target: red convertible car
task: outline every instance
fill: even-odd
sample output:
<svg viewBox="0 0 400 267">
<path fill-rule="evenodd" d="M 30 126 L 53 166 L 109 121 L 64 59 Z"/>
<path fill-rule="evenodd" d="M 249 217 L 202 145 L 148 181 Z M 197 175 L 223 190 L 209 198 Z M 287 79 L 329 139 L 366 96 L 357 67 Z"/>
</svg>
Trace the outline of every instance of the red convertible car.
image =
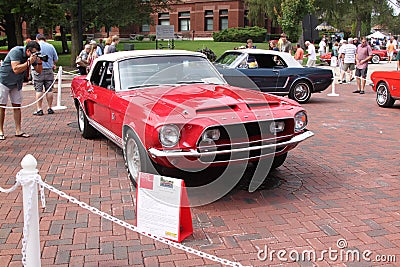
<svg viewBox="0 0 400 267">
<path fill-rule="evenodd" d="M 377 104 L 381 107 L 392 107 L 395 101 L 400 99 L 400 90 L 399 92 L 400 84 L 400 71 L 375 71 L 371 74 L 372 86 L 373 89 L 376 93 L 376 100 Z"/>
<path fill-rule="evenodd" d="M 197 52 L 173 50 L 138 50 L 107 54 L 97 58 L 87 76 L 76 76 L 71 83 L 72 96 L 77 110 L 79 129 L 84 138 L 94 138 L 99 132 L 122 149 L 125 160 L 131 178 L 134 185 L 139 172 L 150 172 L 174 169 L 189 171 L 201 170 L 214 166 L 225 166 L 229 164 L 255 162 L 269 159 L 271 168 L 277 168 L 284 163 L 287 153 L 302 141 L 312 136 L 313 132 L 306 130 L 307 120 L 307 113 L 296 101 L 252 90 L 230 86 L 207 59 L 205 55 Z"/>
</svg>

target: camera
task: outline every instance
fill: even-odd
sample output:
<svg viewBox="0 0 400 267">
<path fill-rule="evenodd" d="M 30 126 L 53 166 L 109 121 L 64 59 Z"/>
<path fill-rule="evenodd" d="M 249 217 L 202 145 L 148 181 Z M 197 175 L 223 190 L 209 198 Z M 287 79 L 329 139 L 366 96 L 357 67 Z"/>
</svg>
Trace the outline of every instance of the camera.
<svg viewBox="0 0 400 267">
<path fill-rule="evenodd" d="M 32 54 L 35 55 L 43 61 L 46 62 L 48 61 L 48 55 L 43 55 L 39 52 L 36 52 Z"/>
</svg>

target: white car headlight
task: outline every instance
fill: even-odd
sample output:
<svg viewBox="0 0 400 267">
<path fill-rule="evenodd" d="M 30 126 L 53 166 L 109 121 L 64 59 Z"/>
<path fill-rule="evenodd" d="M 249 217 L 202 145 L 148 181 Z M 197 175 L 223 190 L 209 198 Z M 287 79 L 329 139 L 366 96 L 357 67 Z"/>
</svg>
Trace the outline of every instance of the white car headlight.
<svg viewBox="0 0 400 267">
<path fill-rule="evenodd" d="M 275 121 L 277 122 L 272 122 L 270 125 L 270 132 L 273 134 L 279 133 L 284 131 L 285 127 L 285 125 L 284 121 Z"/>
<path fill-rule="evenodd" d="M 295 131 L 297 132 L 303 130 L 306 126 L 308 122 L 307 116 L 305 112 L 303 111 L 301 111 L 296 114 L 294 118 L 295 120 Z"/>
<path fill-rule="evenodd" d="M 207 130 L 203 133 L 202 138 L 202 140 L 207 140 L 211 139 L 211 140 L 215 141 L 219 140 L 220 136 L 220 130 L 218 129 L 209 129 L 211 130 Z"/>
<path fill-rule="evenodd" d="M 164 147 L 172 147 L 176 145 L 179 141 L 180 137 L 180 131 L 178 127 L 175 125 L 172 124 L 168 125 L 162 126 L 159 132 L 159 139 L 161 143 Z"/>
</svg>

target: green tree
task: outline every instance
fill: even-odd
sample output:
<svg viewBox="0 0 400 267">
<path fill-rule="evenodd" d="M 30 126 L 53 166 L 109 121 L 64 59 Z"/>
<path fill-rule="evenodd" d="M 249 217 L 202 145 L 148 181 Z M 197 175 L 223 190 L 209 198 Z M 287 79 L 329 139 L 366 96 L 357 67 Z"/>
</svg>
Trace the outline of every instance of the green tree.
<svg viewBox="0 0 400 267">
<path fill-rule="evenodd" d="M 298 40 L 302 30 L 301 24 L 304 16 L 314 10 L 314 0 L 273 0 L 269 1 L 259 0 L 246 0 L 249 10 L 248 16 L 250 21 L 256 25 L 260 26 L 264 26 L 264 18 L 266 14 L 268 18 L 273 20 L 277 20 L 283 31 L 288 35 L 291 40 Z"/>
<path fill-rule="evenodd" d="M 71 32 L 71 65 L 74 65 L 74 60 L 82 44 L 79 44 L 79 34 L 80 30 L 78 22 L 78 0 L 14 0 L 12 1 L 0 0 L 0 25 L 4 30 L 7 36 L 9 44 L 9 49 L 15 46 L 23 44 L 22 35 L 22 22 L 25 21 L 32 27 L 43 27 L 51 34 L 55 26 L 59 24 L 62 28 L 69 28 Z M 179 0 L 118 0 L 108 1 L 86 0 L 81 2 L 82 22 L 82 29 L 87 30 L 94 28 L 98 29 L 103 26 L 107 29 L 113 26 L 119 27 L 134 24 L 140 25 L 144 23 L 151 23 L 149 14 L 168 9 L 171 4 Z"/>
<path fill-rule="evenodd" d="M 281 26 L 283 31 L 288 35 L 291 40 L 295 40 L 297 41 L 302 34 L 302 22 L 305 15 L 313 12 L 314 8 L 314 0 L 282 0 L 281 6 L 282 14 L 278 16 L 278 21 Z"/>
<path fill-rule="evenodd" d="M 4 31 L 7 36 L 8 42 L 8 48 L 10 49 L 15 46 L 23 44 L 22 31 L 22 21 L 29 21 L 32 17 L 34 12 L 27 12 L 31 8 L 29 4 L 26 0 L 16 0 L 10 1 L 4 0 L 0 0 L 0 22 L 1 30 Z"/>
</svg>

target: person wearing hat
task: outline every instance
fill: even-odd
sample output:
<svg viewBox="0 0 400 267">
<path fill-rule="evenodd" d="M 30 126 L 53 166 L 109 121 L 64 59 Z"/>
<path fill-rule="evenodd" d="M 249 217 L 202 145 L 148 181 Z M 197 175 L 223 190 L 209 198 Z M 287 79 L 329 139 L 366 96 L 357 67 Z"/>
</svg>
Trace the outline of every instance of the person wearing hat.
<svg viewBox="0 0 400 267">
<path fill-rule="evenodd" d="M 80 74 L 81 75 L 86 75 L 87 73 L 87 69 L 90 63 L 88 59 L 91 48 L 91 46 L 90 44 L 86 44 L 83 49 L 78 56 L 76 60 L 77 67 Z"/>
<path fill-rule="evenodd" d="M 33 82 L 34 88 L 36 92 L 37 110 L 32 115 L 39 116 L 45 115 L 42 108 L 43 100 L 42 96 L 44 91 L 46 92 L 46 98 L 48 105 L 47 114 L 54 114 L 54 110 L 52 109 L 53 99 L 53 94 L 52 90 L 54 82 L 54 71 L 56 68 L 56 64 L 58 60 L 58 55 L 55 48 L 52 44 L 46 42 L 46 37 L 42 34 L 36 34 L 36 42 L 38 42 L 41 48 L 41 55 L 45 55 L 48 57 L 47 61 L 42 61 L 42 72 L 40 73 L 36 72 L 33 68 L 32 72 Z"/>
<path fill-rule="evenodd" d="M 95 40 L 91 40 L 89 44 L 93 46 L 96 46 L 96 53 L 97 57 L 102 55 L 103 53 L 101 48 L 97 43 Z"/>
</svg>

